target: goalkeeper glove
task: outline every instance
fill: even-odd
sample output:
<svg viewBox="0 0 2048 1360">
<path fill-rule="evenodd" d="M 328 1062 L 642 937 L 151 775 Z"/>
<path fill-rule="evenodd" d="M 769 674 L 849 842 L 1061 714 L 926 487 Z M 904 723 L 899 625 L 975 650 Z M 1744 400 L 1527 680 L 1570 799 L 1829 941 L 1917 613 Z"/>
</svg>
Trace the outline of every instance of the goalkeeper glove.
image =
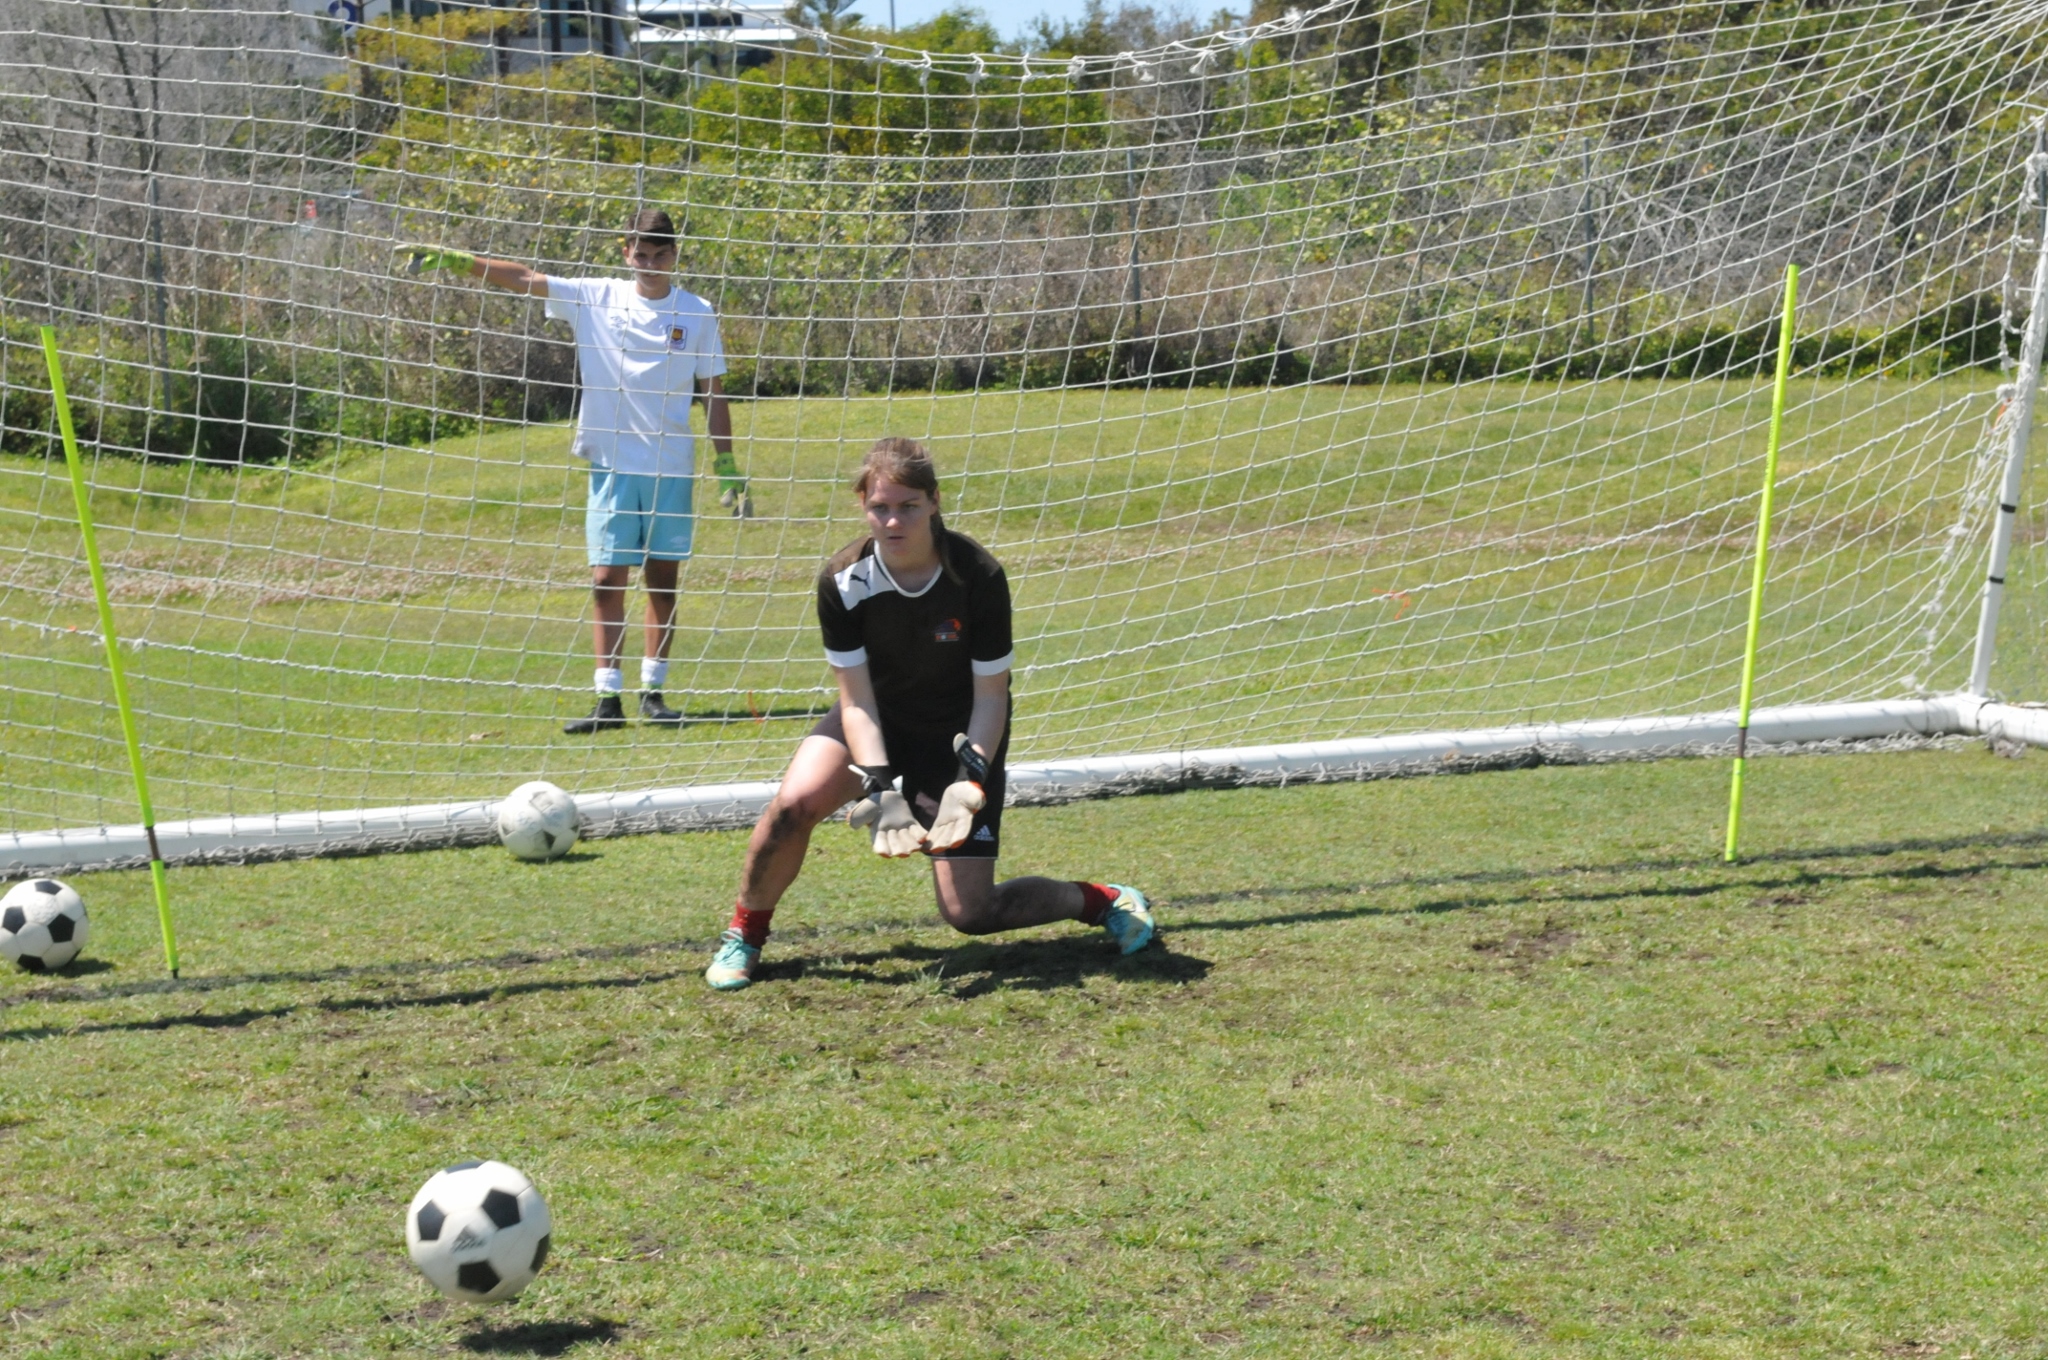
<svg viewBox="0 0 2048 1360">
<path fill-rule="evenodd" d="M 408 256 L 408 272 L 415 273 L 434 270 L 447 270 L 467 275 L 475 273 L 476 257 L 470 253 L 428 245 L 410 244 L 393 247 L 393 255 Z"/>
<path fill-rule="evenodd" d="M 849 812 L 849 825 L 858 828 L 871 828 L 871 844 L 876 854 L 886 857 L 905 857 L 917 851 L 925 840 L 925 832 L 918 823 L 907 799 L 896 789 L 893 770 L 887 765 L 868 767 L 855 765 L 848 767 L 863 778 L 864 796 Z"/>
<path fill-rule="evenodd" d="M 950 850 L 964 843 L 971 831 L 974 817 L 986 804 L 987 800 L 983 785 L 987 778 L 987 761 L 964 734 L 958 734 L 954 742 L 958 766 L 955 781 L 945 789 L 936 815 L 927 837 L 927 851 Z"/>
<path fill-rule="evenodd" d="M 719 503 L 738 518 L 752 518 L 754 512 L 746 481 L 741 474 L 734 454 L 729 449 L 714 452 L 714 470 L 720 481 Z"/>
</svg>

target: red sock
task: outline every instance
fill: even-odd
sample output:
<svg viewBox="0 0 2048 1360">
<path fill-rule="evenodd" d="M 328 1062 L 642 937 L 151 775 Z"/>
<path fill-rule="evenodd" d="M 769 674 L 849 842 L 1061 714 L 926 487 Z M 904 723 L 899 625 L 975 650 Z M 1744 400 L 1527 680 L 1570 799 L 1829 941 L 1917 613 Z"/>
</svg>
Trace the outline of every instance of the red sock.
<svg viewBox="0 0 2048 1360">
<path fill-rule="evenodd" d="M 750 909 L 736 902 L 734 913 L 728 928 L 738 929 L 747 944 L 755 948 L 763 948 L 769 936 L 774 908 Z"/>
<path fill-rule="evenodd" d="M 1084 924 L 1101 925 L 1118 894 L 1107 885 L 1077 881 L 1075 885 L 1082 893 L 1084 904 L 1080 919 Z"/>
</svg>

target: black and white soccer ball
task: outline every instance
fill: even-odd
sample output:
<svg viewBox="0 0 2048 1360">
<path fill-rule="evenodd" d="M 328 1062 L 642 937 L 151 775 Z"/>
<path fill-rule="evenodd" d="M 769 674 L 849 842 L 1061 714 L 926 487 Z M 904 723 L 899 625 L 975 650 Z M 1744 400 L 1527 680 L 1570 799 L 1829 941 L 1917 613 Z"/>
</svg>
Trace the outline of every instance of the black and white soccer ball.
<svg viewBox="0 0 2048 1360">
<path fill-rule="evenodd" d="M 413 1199 L 406 1215 L 406 1239 L 413 1263 L 440 1292 L 455 1300 L 478 1303 L 509 1300 L 534 1280 L 546 1260 L 550 1248 L 551 1215 L 539 1192 L 520 1171 L 495 1160 L 463 1162 L 434 1174 Z"/>
<path fill-rule="evenodd" d="M 62 968 L 75 960 L 87 941 L 90 927 L 80 894 L 67 885 L 55 879 L 37 879 L 15 885 L 0 900 L 0 955 L 27 971 L 39 973 Z"/>
<path fill-rule="evenodd" d="M 520 785 L 497 806 L 497 825 L 502 845 L 519 860 L 548 861 L 567 853 L 576 844 L 580 831 L 580 818 L 574 800 L 563 790 L 547 781 L 533 781 Z"/>
</svg>

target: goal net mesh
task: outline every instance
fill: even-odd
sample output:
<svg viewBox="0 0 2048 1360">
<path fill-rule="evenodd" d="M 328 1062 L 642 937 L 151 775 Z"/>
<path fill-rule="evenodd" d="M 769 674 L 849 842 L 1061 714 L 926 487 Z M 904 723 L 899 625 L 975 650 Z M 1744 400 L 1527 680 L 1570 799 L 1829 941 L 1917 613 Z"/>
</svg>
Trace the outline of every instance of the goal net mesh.
<svg viewBox="0 0 2048 1360">
<path fill-rule="evenodd" d="M 534 776 L 583 792 L 771 778 L 832 693 L 810 601 L 820 561 L 860 531 L 848 478 L 878 435 L 926 438 L 940 463 L 948 523 L 990 545 L 1012 576 L 1019 657 L 1014 761 L 1729 708 L 1736 693 L 1782 275 L 1794 260 L 1804 275 L 1757 694 L 1771 704 L 1952 691 L 1964 680 L 2017 336 L 2041 217 L 2025 203 L 2045 27 L 2039 5 L 1339 3 L 1126 51 L 1002 51 L 959 15 L 898 38 L 855 27 L 766 48 L 620 37 L 617 55 L 538 55 L 532 8 L 462 8 L 361 22 L 230 4 L 0 0 L 0 823 L 18 830 L 130 822 L 136 814 L 35 328 L 57 327 L 159 817 L 283 813 L 490 796 Z M 700 424 L 697 550 L 684 568 L 667 696 L 689 723 L 572 739 L 559 726 L 591 703 L 585 468 L 568 451 L 577 373 L 566 327 L 470 279 L 393 268 L 395 242 L 432 241 L 573 276 L 620 276 L 619 228 L 641 206 L 667 208 L 682 232 L 679 280 L 721 314 L 738 451 L 758 517 L 722 513 Z"/>
</svg>

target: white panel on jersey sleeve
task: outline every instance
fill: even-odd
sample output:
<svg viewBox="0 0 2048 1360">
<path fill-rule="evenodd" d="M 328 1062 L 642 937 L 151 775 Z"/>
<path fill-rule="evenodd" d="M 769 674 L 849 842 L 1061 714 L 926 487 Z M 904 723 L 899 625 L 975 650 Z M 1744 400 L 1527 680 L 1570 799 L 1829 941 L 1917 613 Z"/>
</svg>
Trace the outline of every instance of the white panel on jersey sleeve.
<svg viewBox="0 0 2048 1360">
<path fill-rule="evenodd" d="M 827 648 L 826 655 L 829 664 L 836 669 L 846 669 L 867 664 L 868 658 L 867 650 L 863 647 L 849 651 L 837 651 Z"/>
<path fill-rule="evenodd" d="M 972 674 L 979 677 L 991 677 L 1005 673 L 1012 669 L 1014 658 L 1014 650 L 1000 658 L 988 661 L 976 660 L 971 661 Z"/>
</svg>

